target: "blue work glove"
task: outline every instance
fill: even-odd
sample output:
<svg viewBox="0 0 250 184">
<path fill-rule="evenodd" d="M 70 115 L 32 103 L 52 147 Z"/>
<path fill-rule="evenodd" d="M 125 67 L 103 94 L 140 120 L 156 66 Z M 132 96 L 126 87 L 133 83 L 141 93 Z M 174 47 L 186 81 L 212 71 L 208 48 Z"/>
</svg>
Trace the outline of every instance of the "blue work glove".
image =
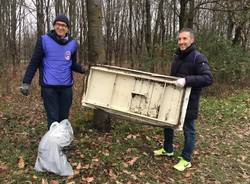
<svg viewBox="0 0 250 184">
<path fill-rule="evenodd" d="M 29 91 L 30 85 L 31 84 L 23 83 L 22 84 L 19 89 L 20 89 L 20 91 L 24 96 L 28 96 L 29 95 Z"/>
</svg>

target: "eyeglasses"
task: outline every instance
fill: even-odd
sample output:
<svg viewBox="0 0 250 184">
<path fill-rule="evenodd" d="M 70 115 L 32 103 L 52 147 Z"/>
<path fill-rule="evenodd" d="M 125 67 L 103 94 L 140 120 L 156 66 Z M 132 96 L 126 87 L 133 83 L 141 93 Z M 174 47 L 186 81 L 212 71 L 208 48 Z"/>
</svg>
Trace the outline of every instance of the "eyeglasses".
<svg viewBox="0 0 250 184">
<path fill-rule="evenodd" d="M 67 28 L 67 25 L 66 24 L 56 23 L 55 22 L 55 26 L 65 28 Z"/>
</svg>

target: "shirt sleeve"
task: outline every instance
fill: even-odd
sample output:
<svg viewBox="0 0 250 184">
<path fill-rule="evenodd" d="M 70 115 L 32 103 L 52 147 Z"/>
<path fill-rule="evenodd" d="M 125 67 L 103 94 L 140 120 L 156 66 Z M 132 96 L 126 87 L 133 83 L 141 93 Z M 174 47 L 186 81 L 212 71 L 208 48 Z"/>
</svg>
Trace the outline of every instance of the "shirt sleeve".
<svg viewBox="0 0 250 184">
<path fill-rule="evenodd" d="M 72 61 L 72 66 L 71 67 L 72 71 L 83 74 L 85 73 L 85 69 L 79 64 L 78 64 L 76 60 L 77 60 L 77 52 L 76 52 L 72 54 L 72 59 L 71 57 Z"/>
<path fill-rule="evenodd" d="M 29 63 L 27 68 L 23 79 L 23 83 L 31 84 L 33 78 L 37 70 L 41 64 L 42 62 L 43 56 L 44 58 L 44 53 L 42 43 L 42 38 L 40 37 L 37 41 L 35 47 L 33 51 L 32 57 Z"/>
<path fill-rule="evenodd" d="M 185 77 L 186 81 L 186 86 L 197 87 L 205 87 L 210 85 L 213 83 L 213 79 L 211 71 L 209 65 L 208 61 L 203 55 L 199 55 L 196 60 L 195 63 L 195 74 L 193 75 L 187 76 Z"/>
</svg>

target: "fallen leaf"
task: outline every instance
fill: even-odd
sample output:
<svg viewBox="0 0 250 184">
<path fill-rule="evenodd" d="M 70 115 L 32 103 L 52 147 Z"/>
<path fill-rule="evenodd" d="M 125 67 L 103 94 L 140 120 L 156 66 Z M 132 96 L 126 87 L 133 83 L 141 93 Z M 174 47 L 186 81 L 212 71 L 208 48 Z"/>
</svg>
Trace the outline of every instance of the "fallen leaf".
<svg viewBox="0 0 250 184">
<path fill-rule="evenodd" d="M 139 176 L 145 176 L 145 174 L 142 170 L 139 174 L 141 175 Z"/>
<path fill-rule="evenodd" d="M 68 175 L 67 180 L 72 180 L 74 177 L 74 175 L 70 176 L 69 177 Z"/>
<path fill-rule="evenodd" d="M 89 164 L 85 164 L 87 165 L 82 166 L 82 169 L 89 169 L 90 165 Z"/>
<path fill-rule="evenodd" d="M 127 163 L 123 163 L 123 165 L 126 169 L 128 166 L 128 164 Z"/>
<path fill-rule="evenodd" d="M 102 152 L 104 154 L 102 155 L 109 156 L 109 152 L 110 151 L 106 150 Z"/>
<path fill-rule="evenodd" d="M 94 181 L 94 177 L 88 177 L 84 178 L 83 176 L 82 180 L 88 182 L 86 183 L 90 183 Z"/>
<path fill-rule="evenodd" d="M 132 139 L 130 138 L 135 139 L 136 139 L 136 135 L 129 134 L 127 137 L 128 139 Z"/>
<path fill-rule="evenodd" d="M 97 158 L 93 158 L 92 161 L 91 166 L 90 164 L 90 168 L 93 168 L 99 165 L 99 159 Z"/>
<path fill-rule="evenodd" d="M 184 175 L 187 179 L 188 178 L 192 176 L 192 175 L 191 171 L 187 171 Z"/>
<path fill-rule="evenodd" d="M 89 184 L 91 182 L 94 181 L 94 177 L 87 177 L 86 180 Z"/>
<path fill-rule="evenodd" d="M 81 168 L 81 163 L 78 163 L 77 167 L 75 168 L 78 170 L 82 169 Z"/>
<path fill-rule="evenodd" d="M 240 156 L 242 161 L 244 162 L 247 158 L 247 156 L 244 156 L 242 155 Z"/>
<path fill-rule="evenodd" d="M 18 161 L 18 167 L 19 169 L 23 169 L 25 167 L 25 163 L 23 157 L 21 156 L 19 156 Z"/>
<path fill-rule="evenodd" d="M 52 180 L 51 179 L 50 184 L 58 184 L 60 183 L 56 180 Z"/>
<path fill-rule="evenodd" d="M 76 162 L 72 163 L 72 166 L 77 166 L 78 164 L 79 163 Z"/>
<path fill-rule="evenodd" d="M 129 147 L 126 151 L 127 153 L 131 153 L 132 151 L 131 147 L 130 149 Z"/>
<path fill-rule="evenodd" d="M 80 173 L 80 171 L 78 170 L 74 170 L 74 176 L 77 175 L 81 174 Z"/>
<path fill-rule="evenodd" d="M 199 155 L 200 154 L 198 150 L 195 150 L 194 153 L 194 155 Z"/>
<path fill-rule="evenodd" d="M 131 174 L 131 177 L 135 180 L 137 180 L 138 179 L 135 174 Z"/>
<path fill-rule="evenodd" d="M 92 162 L 98 162 L 100 160 L 98 158 L 94 158 L 93 157 Z"/>
<path fill-rule="evenodd" d="M 112 169 L 109 170 L 109 176 L 112 178 L 110 179 L 116 180 L 117 177 L 114 173 Z"/>
<path fill-rule="evenodd" d="M 123 170 L 124 173 L 130 175 L 132 173 L 128 171 L 126 171 L 128 170 Z"/>
<path fill-rule="evenodd" d="M 7 171 L 8 167 L 5 165 L 0 163 L 0 173 Z"/>
<path fill-rule="evenodd" d="M 25 181 L 25 183 L 29 184 L 33 184 L 32 183 L 31 181 Z"/>
<path fill-rule="evenodd" d="M 220 181 L 216 181 L 213 183 L 217 184 L 221 184 L 221 182 Z"/>
<path fill-rule="evenodd" d="M 129 139 L 131 139 L 133 135 L 131 134 L 130 134 L 126 137 Z"/>
<path fill-rule="evenodd" d="M 48 184 L 48 183 L 47 179 L 43 179 L 42 177 L 42 184 Z"/>
<path fill-rule="evenodd" d="M 75 182 L 73 181 L 69 182 L 65 183 L 67 184 L 75 184 Z"/>
<path fill-rule="evenodd" d="M 151 141 L 151 138 L 147 136 L 146 135 L 146 140 L 149 141 Z"/>
<path fill-rule="evenodd" d="M 133 159 L 127 162 L 129 165 L 133 165 L 138 159 L 140 157 L 134 157 Z"/>
</svg>

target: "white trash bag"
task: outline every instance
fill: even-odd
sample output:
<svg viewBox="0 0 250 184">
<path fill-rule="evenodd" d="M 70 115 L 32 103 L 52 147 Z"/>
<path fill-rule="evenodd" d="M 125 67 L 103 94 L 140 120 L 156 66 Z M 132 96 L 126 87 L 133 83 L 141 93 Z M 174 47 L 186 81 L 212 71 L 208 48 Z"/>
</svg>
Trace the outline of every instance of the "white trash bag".
<svg viewBox="0 0 250 184">
<path fill-rule="evenodd" d="M 73 136 L 73 130 L 70 123 L 67 119 L 65 119 L 59 123 L 57 122 L 53 122 L 49 130 L 42 138 L 39 144 L 38 151 L 37 159 L 35 165 L 35 170 L 40 172 L 47 171 L 52 172 L 61 176 L 68 176 L 73 175 L 73 170 L 70 164 L 67 160 L 66 156 L 62 151 L 62 147 L 70 145 L 74 137 Z"/>
</svg>

